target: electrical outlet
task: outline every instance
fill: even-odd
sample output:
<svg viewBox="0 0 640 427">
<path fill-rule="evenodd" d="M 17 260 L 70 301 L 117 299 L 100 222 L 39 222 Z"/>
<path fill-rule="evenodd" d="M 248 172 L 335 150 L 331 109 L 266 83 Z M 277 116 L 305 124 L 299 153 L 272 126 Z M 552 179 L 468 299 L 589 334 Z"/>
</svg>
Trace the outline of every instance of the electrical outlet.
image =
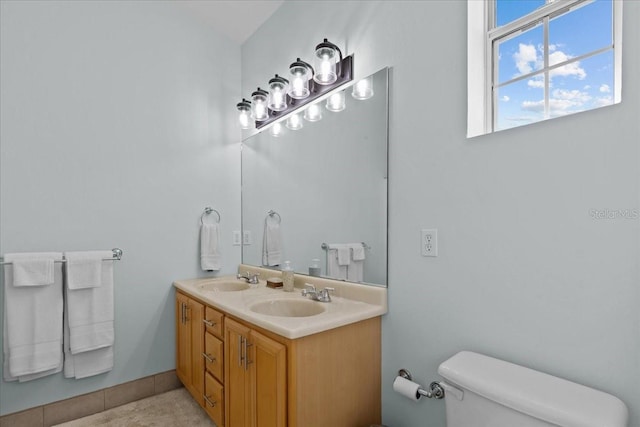
<svg viewBox="0 0 640 427">
<path fill-rule="evenodd" d="M 233 231 L 233 244 L 234 246 L 238 246 L 242 244 L 242 236 L 241 231 Z"/>
<path fill-rule="evenodd" d="M 421 240 L 422 256 L 433 257 L 437 257 L 438 255 L 437 233 L 437 229 L 421 229 Z"/>
<path fill-rule="evenodd" d="M 245 230 L 243 233 L 243 244 L 246 245 L 251 245 L 253 242 L 252 236 L 252 232 L 249 230 Z"/>
</svg>

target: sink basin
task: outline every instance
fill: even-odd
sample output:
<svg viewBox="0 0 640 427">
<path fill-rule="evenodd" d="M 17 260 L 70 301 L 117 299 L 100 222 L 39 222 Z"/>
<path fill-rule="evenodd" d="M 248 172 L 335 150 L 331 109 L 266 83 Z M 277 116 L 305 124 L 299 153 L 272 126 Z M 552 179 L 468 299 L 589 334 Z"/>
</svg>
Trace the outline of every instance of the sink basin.
<svg viewBox="0 0 640 427">
<path fill-rule="evenodd" d="M 245 290 L 250 288 L 249 284 L 243 281 L 239 280 L 225 280 L 221 281 L 214 281 L 205 283 L 199 286 L 201 290 L 219 292 L 225 292 L 240 291 Z"/>
<path fill-rule="evenodd" d="M 250 307 L 250 310 L 256 313 L 273 316 L 292 317 L 307 317 L 317 315 L 322 313 L 327 309 L 320 303 L 308 300 L 290 299 L 284 299 L 282 300 L 275 300 L 259 302 Z"/>
</svg>

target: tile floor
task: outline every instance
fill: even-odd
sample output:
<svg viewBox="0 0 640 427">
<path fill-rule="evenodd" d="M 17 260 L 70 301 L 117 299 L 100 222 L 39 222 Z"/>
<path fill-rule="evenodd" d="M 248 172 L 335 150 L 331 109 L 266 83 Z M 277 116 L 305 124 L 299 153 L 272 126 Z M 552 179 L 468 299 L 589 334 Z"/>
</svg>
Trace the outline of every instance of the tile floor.
<svg viewBox="0 0 640 427">
<path fill-rule="evenodd" d="M 57 427 L 174 427 L 180 426 L 199 427 L 215 427 L 215 425 L 209 418 L 205 412 L 192 398 L 184 387 L 133 402 L 76 420 L 57 425 Z"/>
</svg>

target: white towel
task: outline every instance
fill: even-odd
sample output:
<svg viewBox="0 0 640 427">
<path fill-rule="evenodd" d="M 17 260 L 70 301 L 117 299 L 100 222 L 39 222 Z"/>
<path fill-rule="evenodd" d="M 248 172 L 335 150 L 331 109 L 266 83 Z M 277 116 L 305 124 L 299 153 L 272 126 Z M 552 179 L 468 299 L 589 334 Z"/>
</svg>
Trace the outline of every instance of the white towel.
<svg viewBox="0 0 640 427">
<path fill-rule="evenodd" d="M 217 271 L 221 269 L 221 259 L 218 247 L 219 245 L 219 227 L 217 223 L 203 223 L 200 232 L 201 254 L 201 268 L 205 271 Z"/>
<path fill-rule="evenodd" d="M 102 261 L 101 274 L 101 285 L 93 288 L 71 289 L 66 286 L 67 306 L 66 314 L 68 318 L 70 331 L 69 342 L 69 348 L 73 354 L 111 346 L 114 342 L 114 297 L 113 274 L 113 260 Z M 99 251 L 101 258 L 112 259 L 112 251 Z M 71 273 L 71 266 L 67 266 L 67 274 Z"/>
<path fill-rule="evenodd" d="M 112 346 L 75 354 L 71 353 L 69 341 L 70 333 L 67 312 L 68 314 L 67 301 L 65 301 L 64 330 L 64 374 L 65 378 L 83 378 L 104 373 L 113 369 L 114 363 L 114 347 Z"/>
<path fill-rule="evenodd" d="M 340 265 L 338 261 L 338 249 L 327 249 L 327 276 L 334 279 L 345 280 L 347 279 L 347 266 Z"/>
<path fill-rule="evenodd" d="M 5 264 L 4 269 L 5 292 L 4 301 L 4 314 L 3 349 L 4 355 L 3 376 L 6 381 L 26 381 L 61 371 L 63 299 L 62 301 L 62 263 L 54 264 L 54 277 L 53 284 L 40 286 L 13 286 L 13 264 Z M 62 260 L 62 253 L 23 253 L 19 254 L 5 254 L 5 262 L 12 263 L 27 259 L 39 259 Z"/>
<path fill-rule="evenodd" d="M 65 252 L 66 264 L 66 285 L 68 289 L 80 289 L 93 288 L 101 286 L 102 280 L 102 264 L 103 258 L 112 258 L 112 252 L 100 251 L 86 251 L 82 252 Z"/>
<path fill-rule="evenodd" d="M 31 259 L 15 259 L 12 261 L 13 273 L 13 286 L 19 287 L 22 286 L 35 286 L 50 285 L 54 283 L 54 262 L 53 258 L 35 258 Z"/>
<path fill-rule="evenodd" d="M 349 245 L 345 244 L 330 243 L 328 245 L 329 249 L 337 250 L 337 261 L 340 266 L 347 266 L 350 264 L 351 256 L 351 251 Z"/>
<path fill-rule="evenodd" d="M 363 261 L 365 258 L 365 249 L 363 244 L 361 243 L 353 243 L 348 245 L 351 250 L 352 261 Z"/>
<path fill-rule="evenodd" d="M 355 282 L 362 282 L 364 279 L 364 261 L 359 260 L 357 261 L 352 261 L 348 267 L 347 265 L 347 280 Z"/>
<path fill-rule="evenodd" d="M 281 232 L 279 223 L 272 223 L 266 220 L 265 223 L 263 237 L 263 249 L 262 264 L 265 266 L 276 266 L 282 264 L 282 243 Z"/>
</svg>

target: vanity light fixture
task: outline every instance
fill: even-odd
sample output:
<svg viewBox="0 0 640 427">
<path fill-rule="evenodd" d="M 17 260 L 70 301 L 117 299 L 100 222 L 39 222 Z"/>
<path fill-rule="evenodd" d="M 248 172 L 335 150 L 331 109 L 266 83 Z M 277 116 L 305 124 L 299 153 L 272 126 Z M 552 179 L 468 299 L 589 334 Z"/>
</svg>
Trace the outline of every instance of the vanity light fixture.
<svg viewBox="0 0 640 427">
<path fill-rule="evenodd" d="M 353 79 L 353 54 L 343 58 L 341 50 L 334 44 L 326 39 L 316 46 L 314 63 L 316 64 L 315 69 L 308 63 L 299 58 L 289 66 L 289 80 L 276 74 L 269 82 L 269 92 L 259 88 L 251 95 L 251 102 L 243 100 L 238 106 L 239 120 L 243 129 L 248 129 L 251 125 L 244 126 L 247 119 L 246 104 L 250 105 L 251 117 L 255 122 L 255 128 L 260 129 L 285 119 L 297 111 L 302 111 L 304 107 L 325 99 L 331 91 L 341 88 Z M 305 112 L 305 119 L 312 121 L 316 116 L 309 112 Z M 291 124 L 288 119 L 285 126 L 295 129 L 301 128 Z M 331 111 L 339 111 L 344 108 L 344 100 L 340 109 L 339 105 Z M 301 116 L 298 116 L 299 123 L 302 124 Z"/>
<path fill-rule="evenodd" d="M 344 110 L 346 107 L 346 103 L 345 94 L 344 90 L 333 93 L 328 99 L 327 97 L 326 106 L 327 110 L 334 112 L 338 112 Z"/>
<path fill-rule="evenodd" d="M 310 89 L 309 85 L 313 83 L 314 70 L 311 65 L 303 61 L 299 58 L 297 58 L 296 62 L 292 63 L 289 68 L 291 83 L 289 87 L 288 95 L 294 99 L 302 99 L 307 98 L 310 94 Z"/>
<path fill-rule="evenodd" d="M 286 123 L 286 127 L 291 130 L 297 130 L 302 129 L 304 125 L 303 121 L 298 113 L 293 113 L 295 114 L 290 115 L 287 120 Z"/>
<path fill-rule="evenodd" d="M 316 122 L 321 120 L 322 118 L 322 110 L 318 103 L 313 103 L 315 104 L 312 104 L 305 110 L 304 115 L 304 119 L 310 122 Z"/>
<path fill-rule="evenodd" d="M 269 118 L 269 111 L 267 107 L 268 94 L 269 93 L 259 88 L 254 92 L 252 94 L 252 116 L 256 122 L 260 122 L 264 121 Z"/>
<path fill-rule="evenodd" d="M 374 96 L 373 83 L 373 76 L 369 76 L 369 77 L 362 79 L 355 84 L 352 89 L 352 98 L 359 100 L 365 100 L 369 99 Z"/>
<path fill-rule="evenodd" d="M 275 122 L 270 128 L 270 135 L 274 137 L 278 137 L 282 135 L 283 131 L 282 125 L 281 122 Z"/>
<path fill-rule="evenodd" d="M 328 85 L 333 83 L 337 80 L 340 70 L 337 69 L 342 61 L 342 53 L 336 45 L 330 42 L 325 37 L 324 41 L 316 46 L 315 57 L 315 70 L 314 81 L 321 85 Z M 336 60 L 338 55 L 339 61 Z"/>
<path fill-rule="evenodd" d="M 287 92 L 289 84 L 288 80 L 281 77 L 276 74 L 275 77 L 269 80 L 269 97 L 268 108 L 273 111 L 284 111 L 287 107 Z"/>
<path fill-rule="evenodd" d="M 241 129 L 248 129 L 252 126 L 251 119 L 252 118 L 251 113 L 251 102 L 243 98 L 241 102 L 237 104 L 237 108 L 239 112 L 239 116 L 238 117 Z"/>
</svg>

